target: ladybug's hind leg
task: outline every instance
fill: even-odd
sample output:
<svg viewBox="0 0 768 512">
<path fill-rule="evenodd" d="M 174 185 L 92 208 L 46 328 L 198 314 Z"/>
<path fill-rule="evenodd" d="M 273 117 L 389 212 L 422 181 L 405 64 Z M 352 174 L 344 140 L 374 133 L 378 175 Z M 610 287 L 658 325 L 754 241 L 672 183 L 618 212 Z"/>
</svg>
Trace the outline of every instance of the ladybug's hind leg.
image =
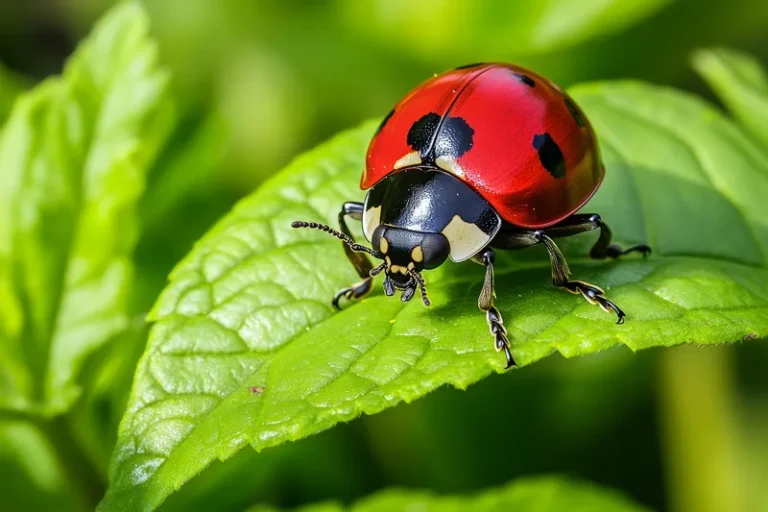
<svg viewBox="0 0 768 512">
<path fill-rule="evenodd" d="M 506 368 L 516 366 L 509 347 L 510 345 L 500 312 L 494 305 L 495 292 L 494 285 L 494 265 L 495 254 L 493 250 L 489 248 L 474 258 L 479 263 L 483 264 L 486 269 L 484 283 L 478 301 L 478 307 L 485 312 L 491 335 L 494 337 L 494 343 L 497 351 L 504 351 L 507 363 Z"/>
<path fill-rule="evenodd" d="M 373 279 L 370 274 L 373 267 L 365 253 L 355 251 L 348 244 L 344 244 L 345 254 L 362 280 L 347 288 L 340 290 L 333 298 L 332 303 L 335 308 L 340 309 L 339 301 L 343 297 L 349 300 L 360 299 L 366 295 L 371 291 Z M 339 213 L 338 218 L 339 225 L 342 232 L 353 240 L 352 234 L 346 222 L 345 217 L 350 216 L 352 219 L 360 221 L 364 211 L 364 207 L 363 203 L 355 202 L 346 202 Z"/>
<path fill-rule="evenodd" d="M 619 245 L 611 243 L 612 235 L 610 227 L 596 214 L 577 214 L 571 216 L 557 224 L 546 229 L 546 234 L 553 238 L 563 237 L 594 230 L 595 229 L 600 229 L 600 236 L 590 252 L 590 257 L 596 259 L 615 258 L 635 252 L 641 253 L 644 256 L 651 254 L 651 248 L 646 245 L 636 245 L 623 250 Z"/>
</svg>

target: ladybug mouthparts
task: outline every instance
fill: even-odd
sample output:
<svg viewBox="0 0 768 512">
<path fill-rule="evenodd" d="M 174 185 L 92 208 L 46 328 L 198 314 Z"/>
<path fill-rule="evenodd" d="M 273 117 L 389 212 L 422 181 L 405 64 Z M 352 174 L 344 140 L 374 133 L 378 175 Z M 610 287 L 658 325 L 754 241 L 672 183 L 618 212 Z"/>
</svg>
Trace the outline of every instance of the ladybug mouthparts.
<svg viewBox="0 0 768 512">
<path fill-rule="evenodd" d="M 423 277 L 419 271 L 412 268 L 390 264 L 387 260 L 370 271 L 371 277 L 376 277 L 383 269 L 385 272 L 385 278 L 383 284 L 384 293 L 388 296 L 393 296 L 396 290 L 402 290 L 401 301 L 406 302 L 410 301 L 415 294 L 417 288 L 420 290 L 422 299 L 425 306 L 430 306 L 431 303 L 427 295 L 425 282 Z"/>
<path fill-rule="evenodd" d="M 398 290 L 402 290 L 401 300 L 405 302 L 412 298 L 417 288 L 421 291 L 422 299 L 425 305 L 429 305 L 431 301 L 427 298 L 425 283 L 420 270 L 436 268 L 448 258 L 450 251 L 450 246 L 448 240 L 443 234 L 418 231 L 381 224 L 375 230 L 371 240 L 374 250 L 378 249 L 380 257 L 385 261 L 371 272 L 372 276 L 384 271 L 386 275 L 383 285 L 385 294 L 390 297 Z"/>
</svg>

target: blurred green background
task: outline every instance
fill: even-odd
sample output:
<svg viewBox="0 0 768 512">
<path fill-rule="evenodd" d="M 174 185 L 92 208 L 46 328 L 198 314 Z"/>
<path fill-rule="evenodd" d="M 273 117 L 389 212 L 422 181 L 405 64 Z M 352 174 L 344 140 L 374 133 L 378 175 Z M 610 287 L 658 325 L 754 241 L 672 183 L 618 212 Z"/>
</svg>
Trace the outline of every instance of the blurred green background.
<svg viewBox="0 0 768 512">
<path fill-rule="evenodd" d="M 565 86 L 581 81 L 632 78 L 673 86 L 713 98 L 689 67 L 690 52 L 699 47 L 726 46 L 747 50 L 768 65 L 768 2 L 751 0 L 566 0 L 465 2 L 457 0 L 328 1 L 164 0 L 146 2 L 164 63 L 171 71 L 179 123 L 154 167 L 141 207 L 142 235 L 137 251 L 136 328 L 92 357 L 84 378 L 90 390 L 71 413 L 53 423 L 58 436 L 71 437 L 71 458 L 45 462 L 45 444 L 10 418 L 0 423 L 0 480 L 11 509 L 25 510 L 25 497 L 34 493 L 55 508 L 63 493 L 73 492 L 86 510 L 103 494 L 109 457 L 146 330 L 141 320 L 163 286 L 170 269 L 217 218 L 296 155 L 338 131 L 387 112 L 403 94 L 434 73 L 470 62 L 501 60 L 527 65 Z M 523 475 L 556 472 L 579 476 L 620 490 L 656 510 L 768 510 L 768 377 L 768 352 L 757 343 L 729 347 L 660 350 L 634 355 L 623 349 L 572 362 L 553 357 L 524 371 L 487 379 L 466 392 L 444 389 L 418 402 L 353 422 L 293 445 L 260 454 L 242 453 L 226 463 L 217 463 L 164 504 L 167 510 L 196 508 L 239 509 L 258 499 L 289 506 L 333 497 L 347 502 L 386 486 L 399 485 L 454 492 L 486 488 Z M 14 94 L 61 70 L 64 60 L 113 2 L 102 0 L 3 0 L 0 4 L 0 119 L 6 117 Z M 44 464 L 62 464 L 72 481 L 63 486 L 52 484 L 39 469 Z"/>
</svg>

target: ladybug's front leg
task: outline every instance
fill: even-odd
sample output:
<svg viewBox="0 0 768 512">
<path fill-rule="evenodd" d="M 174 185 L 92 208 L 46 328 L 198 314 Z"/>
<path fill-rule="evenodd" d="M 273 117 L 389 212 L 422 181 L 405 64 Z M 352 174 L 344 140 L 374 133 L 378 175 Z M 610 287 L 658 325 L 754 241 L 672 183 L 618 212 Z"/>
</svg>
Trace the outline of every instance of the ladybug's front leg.
<svg viewBox="0 0 768 512">
<path fill-rule="evenodd" d="M 364 253 L 354 251 L 348 244 L 344 244 L 345 254 L 362 280 L 346 288 L 341 290 L 333 297 L 332 304 L 336 309 L 340 309 L 339 301 L 343 297 L 349 300 L 362 298 L 371 291 L 373 278 L 369 275 L 373 267 L 368 258 Z M 363 203 L 355 202 L 345 202 L 338 216 L 338 220 L 341 231 L 352 239 L 352 233 L 347 225 L 345 217 L 349 216 L 355 220 L 361 220 L 364 211 L 364 207 Z"/>
<path fill-rule="evenodd" d="M 516 366 L 509 347 L 510 345 L 500 312 L 494 305 L 495 291 L 494 286 L 495 282 L 494 273 L 494 265 L 495 253 L 491 248 L 485 250 L 474 259 L 484 265 L 486 269 L 484 283 L 478 301 L 478 307 L 486 313 L 486 317 L 491 334 L 494 338 L 495 347 L 497 351 L 504 351 L 507 363 L 506 368 Z"/>
</svg>

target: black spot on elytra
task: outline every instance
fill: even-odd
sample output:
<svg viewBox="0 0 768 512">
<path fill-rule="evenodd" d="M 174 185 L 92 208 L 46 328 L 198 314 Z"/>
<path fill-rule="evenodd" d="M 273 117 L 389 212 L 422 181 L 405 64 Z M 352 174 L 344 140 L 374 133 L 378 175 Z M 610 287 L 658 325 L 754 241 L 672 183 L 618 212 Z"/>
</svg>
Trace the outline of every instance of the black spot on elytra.
<svg viewBox="0 0 768 512">
<path fill-rule="evenodd" d="M 458 158 L 468 151 L 473 145 L 473 139 L 474 131 L 463 118 L 448 116 L 441 121 L 441 117 L 435 113 L 431 113 L 424 116 L 414 123 L 409 131 L 407 138 L 408 145 L 419 153 L 423 161 L 430 162 L 441 156 L 453 158 Z M 435 134 L 439 126 L 439 133 Z"/>
<path fill-rule="evenodd" d="M 468 64 L 456 67 L 454 70 L 460 70 L 481 66 L 485 64 L 486 63 L 478 62 L 480 63 L 476 63 Z"/>
<path fill-rule="evenodd" d="M 394 113 L 394 109 L 392 109 L 383 119 L 377 129 L 375 133 L 375 134 L 379 134 L 386 124 L 390 119 Z"/>
<path fill-rule="evenodd" d="M 566 169 L 563 155 L 559 147 L 548 133 L 535 135 L 533 139 L 533 147 L 537 150 L 539 158 L 543 166 L 554 178 L 559 179 L 564 177 L 566 173 Z"/>
<path fill-rule="evenodd" d="M 513 72 L 512 75 L 520 82 L 530 87 L 535 87 L 535 83 L 533 79 L 530 77 L 526 75 L 521 73 Z"/>
<path fill-rule="evenodd" d="M 473 139 L 474 131 L 466 121 L 460 117 L 447 117 L 443 122 L 438 135 L 435 145 L 435 157 L 444 156 L 454 158 L 459 158 L 473 146 Z"/>
<path fill-rule="evenodd" d="M 407 143 L 413 150 L 418 151 L 423 160 L 429 150 L 435 133 L 440 123 L 441 116 L 433 112 L 423 116 L 412 125 L 407 136 Z"/>
<path fill-rule="evenodd" d="M 565 100 L 565 104 L 572 117 L 579 127 L 584 127 L 586 124 L 585 120 L 579 109 L 575 103 L 570 97 L 566 96 Z"/>
</svg>

